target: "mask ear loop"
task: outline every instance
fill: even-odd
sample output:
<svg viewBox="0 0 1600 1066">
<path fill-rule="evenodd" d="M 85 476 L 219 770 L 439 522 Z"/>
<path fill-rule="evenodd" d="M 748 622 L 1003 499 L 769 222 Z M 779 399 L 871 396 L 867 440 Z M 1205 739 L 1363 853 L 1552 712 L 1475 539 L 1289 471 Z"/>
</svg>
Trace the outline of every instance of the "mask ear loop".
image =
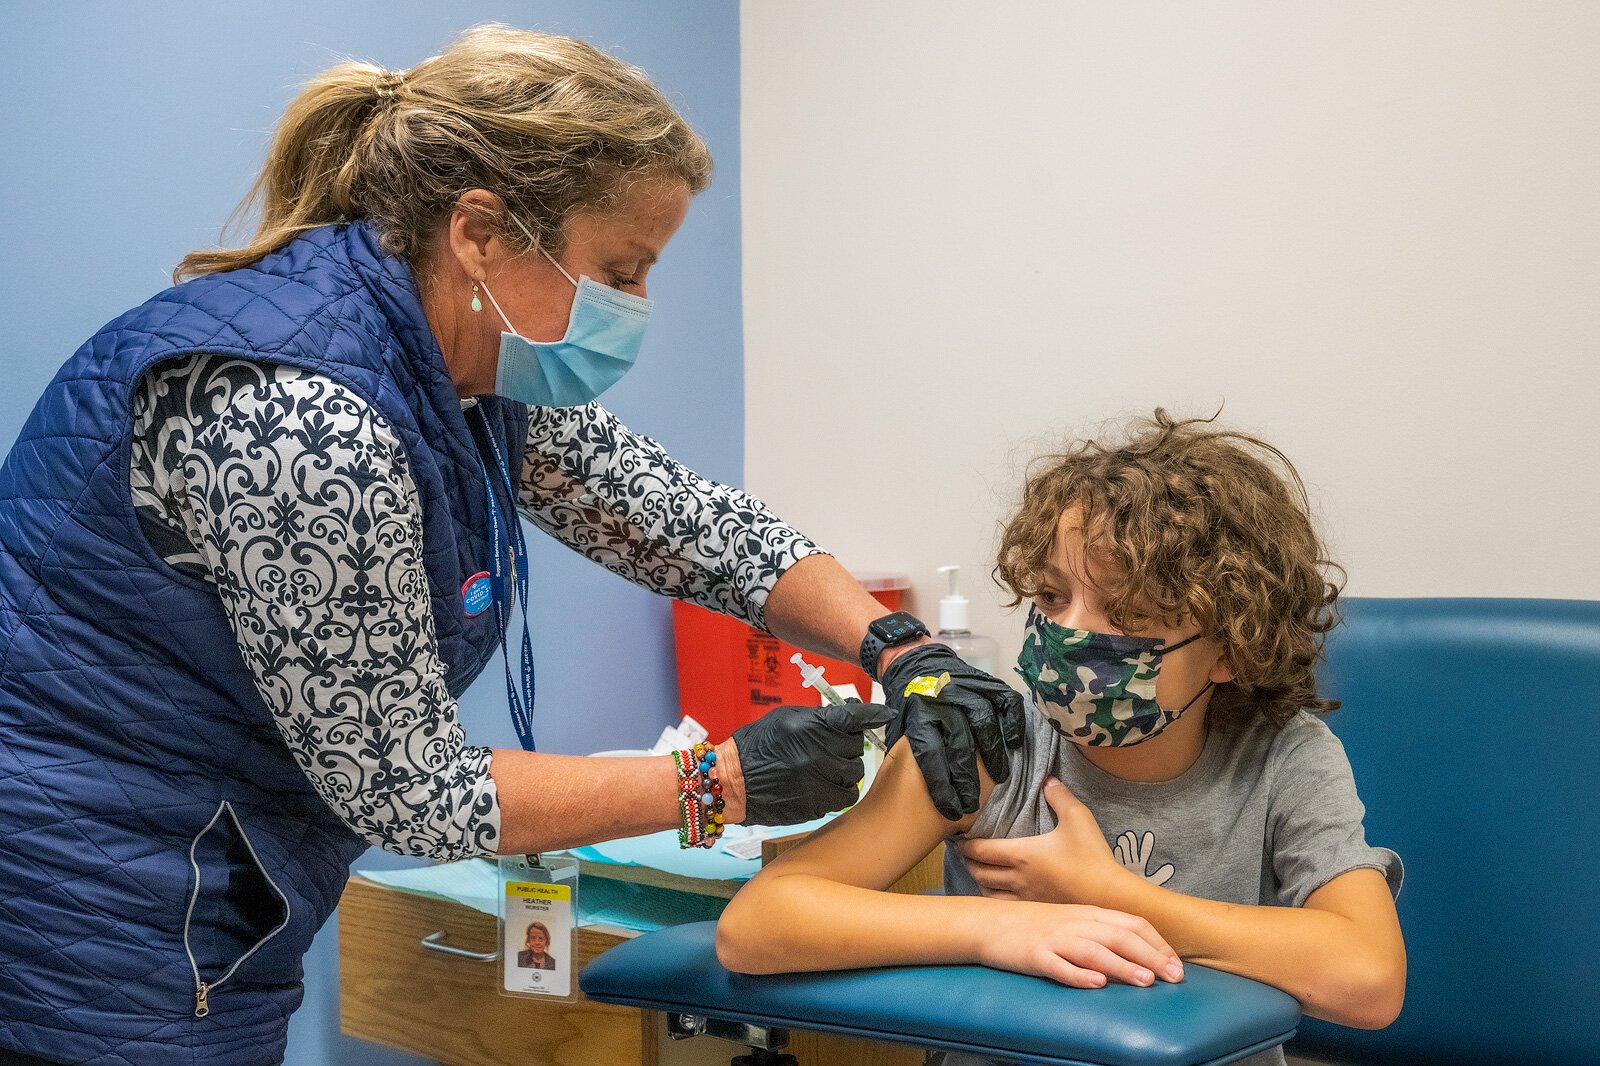
<svg viewBox="0 0 1600 1066">
<path fill-rule="evenodd" d="M 1206 684 L 1194 697 L 1174 714 L 1171 720 L 1175 721 L 1180 717 L 1216 684 L 1214 681 L 1208 679 Z"/>
<path fill-rule="evenodd" d="M 507 215 L 523 232 L 534 246 L 575 288 L 579 288 L 578 282 L 535 240 L 532 235 L 515 215 Z M 514 335 L 530 343 L 535 343 L 518 332 L 511 324 L 498 303 L 486 281 L 479 283 L 508 331 Z"/>
<path fill-rule="evenodd" d="M 578 283 L 541 245 L 537 248 L 541 254 L 575 287 L 575 289 L 579 287 Z"/>
<path fill-rule="evenodd" d="M 1190 707 L 1215 685 L 1215 681 L 1209 680 L 1195 696 L 1176 712 L 1171 715 L 1169 722 L 1178 720 Z M 1196 633 L 1190 637 L 1159 650 L 1159 654 L 1163 656 L 1188 645 L 1201 638 L 1202 633 Z"/>
<path fill-rule="evenodd" d="M 508 331 L 522 339 L 527 340 L 511 324 L 493 295 L 486 281 L 479 284 Z"/>
<path fill-rule="evenodd" d="M 1175 644 L 1156 649 L 1156 653 L 1164 656 L 1169 653 L 1180 649 L 1201 638 L 1202 634 L 1197 633 Z"/>
<path fill-rule="evenodd" d="M 513 214 L 507 212 L 507 216 L 522 232 L 536 250 L 554 266 L 575 288 L 579 287 L 578 282 L 546 251 L 541 242 L 535 239 L 533 235 L 519 218 Z"/>
<path fill-rule="evenodd" d="M 1215 682 L 1208 679 L 1207 683 L 1181 708 L 1175 711 L 1168 711 L 1157 706 L 1159 713 L 1165 717 L 1165 721 L 1161 728 L 1180 720 L 1188 710 L 1208 691 L 1214 686 Z M 1067 735 L 1063 731 L 1062 736 Z"/>
</svg>

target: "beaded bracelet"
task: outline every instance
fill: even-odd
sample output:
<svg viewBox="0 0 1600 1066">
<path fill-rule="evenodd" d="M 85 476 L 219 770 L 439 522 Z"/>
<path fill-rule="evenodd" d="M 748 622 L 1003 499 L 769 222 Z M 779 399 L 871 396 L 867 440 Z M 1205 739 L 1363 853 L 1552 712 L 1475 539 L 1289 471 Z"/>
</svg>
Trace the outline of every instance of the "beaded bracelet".
<svg viewBox="0 0 1600 1066">
<path fill-rule="evenodd" d="M 680 813 L 679 843 L 681 848 L 696 846 L 700 839 L 699 824 L 698 782 L 689 762 L 690 752 L 676 750 L 671 753 L 678 776 L 678 792 L 677 797 Z"/>
<path fill-rule="evenodd" d="M 723 790 L 716 767 L 718 755 L 707 745 L 701 742 L 692 749 L 672 752 L 679 779 L 678 798 L 681 822 L 679 830 L 680 847 L 712 847 L 725 830 Z"/>
<path fill-rule="evenodd" d="M 703 830 L 707 847 L 713 846 L 724 831 L 724 809 L 723 788 L 717 766 L 718 758 L 716 752 L 703 742 L 692 749 L 699 760 L 698 766 L 703 790 L 699 797 Z"/>
</svg>

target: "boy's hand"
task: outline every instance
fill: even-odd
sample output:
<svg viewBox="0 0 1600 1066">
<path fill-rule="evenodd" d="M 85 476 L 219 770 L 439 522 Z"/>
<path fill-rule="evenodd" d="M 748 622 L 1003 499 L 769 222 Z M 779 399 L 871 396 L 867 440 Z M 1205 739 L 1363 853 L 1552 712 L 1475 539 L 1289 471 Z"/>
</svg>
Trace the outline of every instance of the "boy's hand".
<svg viewBox="0 0 1600 1066">
<path fill-rule="evenodd" d="M 978 956 L 983 965 L 1046 978 L 1074 988 L 1096 988 L 1104 986 L 1109 978 L 1129 985 L 1150 986 L 1156 978 L 1174 983 L 1182 979 L 1182 965 L 1175 952 L 1146 920 L 1128 914 L 1090 906 L 1061 906 L 1020 902 L 996 908 L 985 926 L 986 938 Z"/>
<path fill-rule="evenodd" d="M 957 845 L 984 895 L 1000 899 L 1115 906 L 1116 888 L 1131 874 L 1112 853 L 1093 814 L 1058 779 L 1050 777 L 1042 792 L 1059 820 L 1056 829 L 1038 836 L 1018 838 L 964 839 Z"/>
</svg>

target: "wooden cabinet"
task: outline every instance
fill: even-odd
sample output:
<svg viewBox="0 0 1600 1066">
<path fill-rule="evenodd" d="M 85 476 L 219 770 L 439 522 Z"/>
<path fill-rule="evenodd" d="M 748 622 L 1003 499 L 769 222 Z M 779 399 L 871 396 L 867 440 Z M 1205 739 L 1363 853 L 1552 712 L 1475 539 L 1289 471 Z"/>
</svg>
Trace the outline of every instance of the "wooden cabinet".
<svg viewBox="0 0 1600 1066">
<path fill-rule="evenodd" d="M 667 1048 L 664 1019 L 658 1013 L 578 999 L 570 1004 L 498 996 L 495 963 L 427 950 L 422 939 L 442 933 L 437 942 L 470 952 L 491 953 L 496 947 L 496 919 L 460 904 L 390 889 L 353 876 L 339 906 L 340 996 L 341 1028 L 346 1034 L 436 1059 L 448 1066 L 662 1066 L 728 1062 L 741 1048 L 706 1036 Z M 922 1066 L 923 1053 L 896 1045 L 795 1030 L 789 1051 L 804 1066 Z M 579 968 L 633 934 L 603 927 L 582 927 L 578 932 Z M 941 882 L 942 846 L 893 887 L 898 891 L 920 892 Z M 655 879 L 638 868 L 592 868 L 584 864 L 584 877 L 603 874 L 635 881 Z M 766 842 L 762 861 L 768 861 L 800 838 Z M 660 874 L 667 886 L 685 891 L 688 880 Z M 727 885 L 702 885 L 712 894 L 728 894 Z"/>
<path fill-rule="evenodd" d="M 385 888 L 358 878 L 350 879 L 339 907 L 341 1030 L 347 1034 L 437 1059 L 451 1066 L 501 1066 L 507 1064 L 565 1066 L 656 1066 L 655 1027 L 639 1010 L 581 1000 L 571 1003 L 544 1003 L 497 995 L 495 964 L 426 950 L 420 941 L 441 931 L 443 944 L 484 954 L 496 950 L 496 919 L 466 906 Z M 585 928 L 577 932 L 580 967 L 623 940 L 623 935 Z"/>
</svg>

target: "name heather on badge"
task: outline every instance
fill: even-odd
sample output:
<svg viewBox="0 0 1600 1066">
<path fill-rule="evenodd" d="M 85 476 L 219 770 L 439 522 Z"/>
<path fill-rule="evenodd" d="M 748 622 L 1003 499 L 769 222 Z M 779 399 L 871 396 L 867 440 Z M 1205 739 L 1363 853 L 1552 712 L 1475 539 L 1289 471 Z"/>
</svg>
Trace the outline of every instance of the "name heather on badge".
<svg viewBox="0 0 1600 1066">
<path fill-rule="evenodd" d="M 573 980 L 577 947 L 576 932 L 578 869 L 576 859 L 530 856 L 501 856 L 498 860 L 500 893 L 500 994 L 565 999 L 577 998 Z"/>
</svg>

